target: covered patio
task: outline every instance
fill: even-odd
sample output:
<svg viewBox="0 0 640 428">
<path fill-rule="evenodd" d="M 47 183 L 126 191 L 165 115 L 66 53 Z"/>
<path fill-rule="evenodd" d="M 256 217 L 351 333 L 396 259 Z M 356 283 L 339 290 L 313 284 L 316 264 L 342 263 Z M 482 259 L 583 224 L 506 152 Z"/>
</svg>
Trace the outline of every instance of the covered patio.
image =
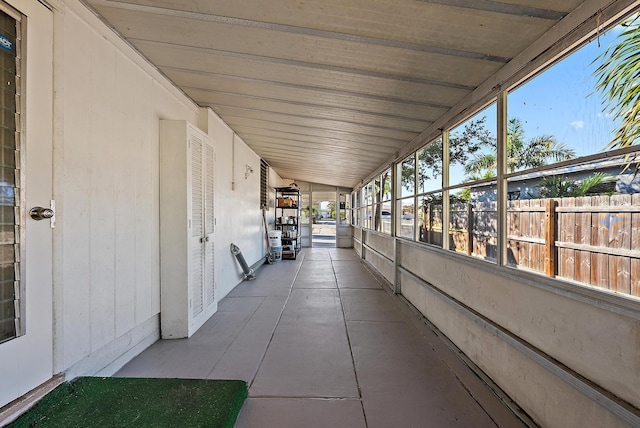
<svg viewBox="0 0 640 428">
<path fill-rule="evenodd" d="M 3 62 L 2 277 L 0 287 L 0 426 L 57 384 L 80 377 L 130 376 L 243 379 L 249 383 L 249 395 L 238 426 L 367 426 L 542 426 L 566 428 L 640 426 L 640 193 L 631 186 L 619 195 L 567 193 L 583 182 L 640 157 L 640 138 L 623 147 L 611 144 L 622 116 L 602 109 L 612 97 L 597 88 L 597 58 L 615 58 L 608 49 L 640 33 L 640 0 L 218 0 L 0 0 L 0 58 Z M 286 227 L 303 225 L 300 257 L 266 266 L 270 234 L 287 215 Z M 298 188 L 294 214 L 278 214 L 278 187 Z M 258 271 L 256 281 L 243 281 L 247 273 L 229 248 L 240 248 L 248 266 Z M 313 230 L 314 204 L 319 200 L 315 218 L 338 222 L 333 231 Z M 628 79 L 637 88 L 637 62 Z"/>
<path fill-rule="evenodd" d="M 304 249 L 299 258 L 264 266 L 258 270 L 256 280 L 243 282 L 220 302 L 218 312 L 190 339 L 159 340 L 114 375 L 126 377 L 167 377 L 213 379 L 243 379 L 249 386 L 249 395 L 237 422 L 236 427 L 412 427 L 518 427 L 530 422 L 499 390 L 493 390 L 468 366 L 455 348 L 390 290 L 388 283 L 368 267 L 352 249 Z"/>
</svg>

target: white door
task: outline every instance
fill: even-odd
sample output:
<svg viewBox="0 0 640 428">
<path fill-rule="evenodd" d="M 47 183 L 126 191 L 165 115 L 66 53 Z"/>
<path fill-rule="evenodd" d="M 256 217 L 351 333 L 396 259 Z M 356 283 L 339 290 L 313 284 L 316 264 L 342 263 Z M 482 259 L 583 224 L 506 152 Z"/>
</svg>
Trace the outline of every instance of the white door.
<svg viewBox="0 0 640 428">
<path fill-rule="evenodd" d="M 203 260 L 205 273 L 205 279 L 204 286 L 206 299 L 205 304 L 208 316 L 215 312 L 217 308 L 215 292 L 215 285 L 214 270 L 215 266 L 214 259 L 214 233 L 215 227 L 214 204 L 214 195 L 215 191 L 214 187 L 215 181 L 214 167 L 215 157 L 214 149 L 210 141 L 206 140 L 204 151 L 205 162 L 204 181 L 204 198 L 203 203 L 205 212 L 204 221 L 205 243 L 205 255 Z"/>
<path fill-rule="evenodd" d="M 192 132 L 190 136 L 191 160 L 191 249 L 192 253 L 191 264 L 191 273 L 192 277 L 191 286 L 191 316 L 193 329 L 197 328 L 205 322 L 216 309 L 214 270 L 214 227 L 215 223 L 214 210 L 214 162 L 215 156 L 212 144 L 205 136 Z"/>
<path fill-rule="evenodd" d="M 200 137 L 191 132 L 189 145 L 191 152 L 191 242 L 191 291 L 190 305 L 191 311 L 191 319 L 193 324 L 201 325 L 201 318 L 204 318 L 204 307 L 205 303 L 203 286 L 205 282 L 204 255 L 205 248 L 204 243 L 204 210 L 203 201 L 204 183 L 203 176 L 204 166 L 203 151 L 204 141 Z"/>
<path fill-rule="evenodd" d="M 0 407 L 52 378 L 52 232 L 50 220 L 35 221 L 29 215 L 30 208 L 38 206 L 49 209 L 52 195 L 52 58 L 53 21 L 52 12 L 36 0 L 0 0 L 0 64 L 2 95 L 0 169 L 0 300 L 0 351 Z"/>
</svg>

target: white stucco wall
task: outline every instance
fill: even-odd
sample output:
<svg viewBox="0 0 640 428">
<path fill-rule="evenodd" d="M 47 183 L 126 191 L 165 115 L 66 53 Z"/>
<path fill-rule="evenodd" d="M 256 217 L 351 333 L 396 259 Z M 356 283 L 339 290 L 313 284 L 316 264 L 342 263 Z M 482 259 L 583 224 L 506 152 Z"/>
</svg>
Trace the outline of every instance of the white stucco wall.
<svg viewBox="0 0 640 428">
<path fill-rule="evenodd" d="M 216 151 L 215 184 L 216 192 L 215 196 L 216 226 L 215 236 L 216 272 L 217 293 L 219 298 L 226 296 L 242 279 L 242 269 L 230 250 L 231 243 L 238 246 L 250 267 L 265 255 L 265 238 L 260 205 L 260 157 L 254 152 L 210 109 L 202 109 L 199 125 L 214 141 Z M 270 170 L 270 181 L 280 179 L 274 172 Z M 247 165 L 254 171 L 247 174 Z"/>
<path fill-rule="evenodd" d="M 394 252 L 393 239 L 391 236 L 369 230 L 364 230 L 360 233 L 363 244 L 362 257 L 370 264 L 389 282 L 393 282 L 394 278 L 394 264 L 393 266 Z"/>
<path fill-rule="evenodd" d="M 164 119 L 186 120 L 197 125 L 211 136 L 216 146 L 216 269 L 218 297 L 222 298 L 241 281 L 240 268 L 228 249 L 231 242 L 240 246 L 250 265 L 263 256 L 261 215 L 259 207 L 260 158 L 236 137 L 234 146 L 232 131 L 213 113 L 194 104 L 76 0 L 65 0 L 64 7 L 56 12 L 54 23 L 54 197 L 57 202 L 57 226 L 54 233 L 54 373 L 65 372 L 70 377 L 87 374 L 110 374 L 159 337 L 160 286 L 159 249 L 159 120 Z M 250 165 L 254 172 L 244 179 L 245 165 Z"/>
<path fill-rule="evenodd" d="M 54 153 L 54 197 L 57 202 L 57 226 L 54 233 L 54 251 L 55 371 L 65 371 L 77 363 L 158 314 L 160 306 L 159 271 L 159 119 L 182 119 L 196 122 L 199 109 L 149 67 L 85 8 L 74 1 L 68 1 L 64 13 L 57 15 L 54 27 L 56 38 L 55 48 L 54 87 L 56 91 Z"/>
</svg>

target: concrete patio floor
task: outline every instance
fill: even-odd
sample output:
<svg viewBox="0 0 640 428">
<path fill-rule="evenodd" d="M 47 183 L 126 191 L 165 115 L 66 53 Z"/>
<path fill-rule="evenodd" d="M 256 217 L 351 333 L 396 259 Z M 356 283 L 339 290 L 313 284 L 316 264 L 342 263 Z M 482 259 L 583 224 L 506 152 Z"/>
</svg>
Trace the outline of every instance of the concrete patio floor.
<svg viewBox="0 0 640 428">
<path fill-rule="evenodd" d="M 517 427 L 523 424 L 436 333 L 432 330 L 370 270 L 351 249 L 315 248 L 303 250 L 296 260 L 286 260 L 260 267 L 255 281 L 243 282 L 219 303 L 219 311 L 190 339 L 160 340 L 121 369 L 115 376 L 132 377 L 171 377 L 213 379 L 243 379 L 249 384 L 249 394 L 235 427 L 305 427 Z"/>
</svg>

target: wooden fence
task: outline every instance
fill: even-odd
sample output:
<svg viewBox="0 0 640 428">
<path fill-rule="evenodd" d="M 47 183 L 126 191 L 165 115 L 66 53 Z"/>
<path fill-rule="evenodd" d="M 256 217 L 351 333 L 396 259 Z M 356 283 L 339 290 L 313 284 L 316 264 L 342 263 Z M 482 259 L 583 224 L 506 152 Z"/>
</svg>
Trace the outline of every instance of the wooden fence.
<svg viewBox="0 0 640 428">
<path fill-rule="evenodd" d="M 559 200 L 556 209 L 558 228 L 557 239 L 555 243 L 558 253 L 557 274 L 562 277 L 584 283 L 640 297 L 640 194 L 628 195 L 600 196 L 577 198 L 564 198 Z"/>
<path fill-rule="evenodd" d="M 517 200 L 508 202 L 507 217 L 507 265 L 538 271 L 552 277 L 558 277 L 622 293 L 640 297 L 640 194 L 628 195 L 598 196 L 572 198 Z M 449 248 L 474 256 L 495 260 L 497 239 L 497 213 L 495 201 L 470 204 L 451 204 L 450 211 Z M 433 243 L 442 242 L 432 234 L 442 231 L 441 227 L 429 229 L 429 219 L 424 219 L 420 237 L 424 237 Z"/>
<path fill-rule="evenodd" d="M 449 246 L 450 249 L 490 260 L 496 260 L 497 238 L 497 204 L 494 202 L 482 202 L 471 204 L 452 204 L 450 207 L 450 228 L 449 233 L 450 237 Z M 471 233 L 469 233 L 469 224 L 472 224 Z"/>
</svg>

